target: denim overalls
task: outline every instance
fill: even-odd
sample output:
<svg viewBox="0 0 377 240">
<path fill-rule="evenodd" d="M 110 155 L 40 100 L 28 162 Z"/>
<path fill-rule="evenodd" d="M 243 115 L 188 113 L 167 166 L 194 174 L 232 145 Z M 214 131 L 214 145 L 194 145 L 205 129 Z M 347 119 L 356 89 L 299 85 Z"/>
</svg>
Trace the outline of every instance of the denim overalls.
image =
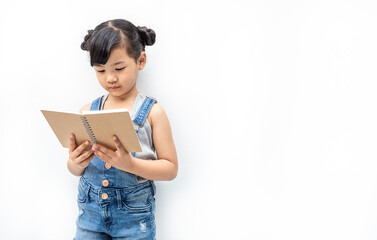
<svg viewBox="0 0 377 240">
<path fill-rule="evenodd" d="M 156 188 L 153 180 L 148 180 L 122 170 L 116 169 L 96 156 L 91 161 L 80 178 L 78 186 L 78 194 L 77 201 L 79 209 L 79 215 L 76 221 L 77 230 L 74 240 L 112 239 L 112 237 L 117 239 L 148 240 L 154 240 L 156 235 L 155 212 L 155 197 Z M 142 158 L 144 156 L 151 157 L 154 159 L 144 158 L 150 160 L 157 159 L 156 155 L 145 155 L 144 150 L 153 152 L 154 147 L 149 134 L 149 138 L 145 137 L 144 127 L 148 127 L 151 132 L 150 126 L 146 118 L 153 104 L 158 101 L 154 98 L 138 93 L 134 103 L 133 111 L 131 116 L 136 115 L 133 119 L 134 126 L 142 148 L 144 155 L 137 156 L 139 153 L 131 152 L 134 157 Z M 93 100 L 90 110 L 101 110 L 105 99 L 105 95 Z M 143 130 L 144 138 L 138 131 Z M 141 105 L 138 109 L 134 108 L 138 105 Z"/>
</svg>

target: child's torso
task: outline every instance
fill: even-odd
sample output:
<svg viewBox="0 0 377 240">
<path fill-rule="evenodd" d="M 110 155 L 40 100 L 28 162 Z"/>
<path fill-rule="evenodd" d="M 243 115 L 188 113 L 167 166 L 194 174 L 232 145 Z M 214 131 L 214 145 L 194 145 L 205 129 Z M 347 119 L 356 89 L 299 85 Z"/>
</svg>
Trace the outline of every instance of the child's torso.
<svg viewBox="0 0 377 240">
<path fill-rule="evenodd" d="M 136 175 L 115 168 L 95 156 L 91 161 L 82 176 L 84 178 L 94 186 L 102 187 L 105 180 L 107 188 L 113 187 L 120 188 L 132 186 L 148 181 L 148 180 Z M 137 135 L 143 152 L 134 152 L 134 157 L 147 160 L 157 160 L 157 155 L 153 144 L 152 135 L 152 129 L 150 123 L 150 114 L 148 114 L 143 125 L 141 127 L 133 120 L 134 129 L 137 130 Z M 141 107 L 145 107 L 142 103 L 147 100 L 145 95 L 139 92 L 134 100 L 132 108 L 124 106 L 121 106 L 130 110 L 131 119 L 134 120 L 136 116 L 141 117 L 139 111 Z M 110 105 L 106 105 L 106 100 L 109 94 L 109 93 L 101 96 L 101 100 L 98 102 L 93 101 L 90 110 L 102 110 L 116 108 L 121 108 Z"/>
</svg>

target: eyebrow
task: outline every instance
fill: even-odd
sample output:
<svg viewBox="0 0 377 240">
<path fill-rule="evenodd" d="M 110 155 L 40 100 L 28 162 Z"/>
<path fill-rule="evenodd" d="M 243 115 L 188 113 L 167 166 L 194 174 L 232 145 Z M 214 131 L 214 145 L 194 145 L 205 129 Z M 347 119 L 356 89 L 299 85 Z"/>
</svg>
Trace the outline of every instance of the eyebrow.
<svg viewBox="0 0 377 240">
<path fill-rule="evenodd" d="M 117 62 L 113 64 L 112 65 L 112 66 L 117 65 L 122 63 L 126 63 L 124 61 L 120 61 L 118 62 Z M 103 64 L 95 64 L 95 66 L 102 67 L 103 67 Z"/>
</svg>

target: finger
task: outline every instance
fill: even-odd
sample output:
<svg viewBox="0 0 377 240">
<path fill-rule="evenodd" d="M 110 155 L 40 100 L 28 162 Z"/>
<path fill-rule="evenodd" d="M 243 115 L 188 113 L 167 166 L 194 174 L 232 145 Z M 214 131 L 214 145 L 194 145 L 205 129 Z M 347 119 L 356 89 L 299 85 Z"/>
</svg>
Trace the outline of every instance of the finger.
<svg viewBox="0 0 377 240">
<path fill-rule="evenodd" d="M 95 155 L 93 154 L 94 152 L 94 150 L 90 149 L 92 150 L 86 151 L 76 159 L 76 162 L 79 163 L 84 162 L 82 161 L 86 160 L 92 153 L 94 158 Z"/>
<path fill-rule="evenodd" d="M 70 136 L 70 140 L 69 151 L 70 153 L 74 151 L 76 148 L 76 142 L 74 134 L 72 133 Z"/>
<path fill-rule="evenodd" d="M 72 155 L 72 156 L 76 158 L 77 157 L 81 154 L 84 149 L 89 145 L 89 141 L 85 141 L 77 147 L 74 151 Z"/>
<path fill-rule="evenodd" d="M 112 161 L 112 158 L 101 151 L 99 150 L 95 150 L 94 154 L 102 160 L 106 162 L 109 162 L 111 165 Z"/>
<path fill-rule="evenodd" d="M 90 161 L 95 157 L 95 154 L 93 154 L 80 163 L 81 166 L 88 166 Z"/>
<path fill-rule="evenodd" d="M 91 148 L 95 150 L 95 152 L 101 152 L 106 155 L 110 157 L 110 158 L 114 158 L 116 157 L 116 153 L 112 150 L 102 145 L 98 144 L 94 144 Z"/>
<path fill-rule="evenodd" d="M 119 140 L 115 134 L 113 137 L 113 139 L 115 143 L 116 149 L 119 151 L 125 151 L 127 152 Z"/>
</svg>

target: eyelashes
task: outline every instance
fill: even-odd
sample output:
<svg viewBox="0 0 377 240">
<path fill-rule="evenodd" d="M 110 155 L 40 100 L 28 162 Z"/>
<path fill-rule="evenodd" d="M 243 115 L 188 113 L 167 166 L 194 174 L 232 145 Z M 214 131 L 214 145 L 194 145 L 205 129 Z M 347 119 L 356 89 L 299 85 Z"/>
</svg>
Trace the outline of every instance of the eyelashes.
<svg viewBox="0 0 377 240">
<path fill-rule="evenodd" d="M 102 73 L 106 70 L 97 70 L 97 72 Z M 117 69 L 115 70 L 119 71 L 123 70 L 125 67 L 122 67 L 124 68 Z"/>
</svg>

